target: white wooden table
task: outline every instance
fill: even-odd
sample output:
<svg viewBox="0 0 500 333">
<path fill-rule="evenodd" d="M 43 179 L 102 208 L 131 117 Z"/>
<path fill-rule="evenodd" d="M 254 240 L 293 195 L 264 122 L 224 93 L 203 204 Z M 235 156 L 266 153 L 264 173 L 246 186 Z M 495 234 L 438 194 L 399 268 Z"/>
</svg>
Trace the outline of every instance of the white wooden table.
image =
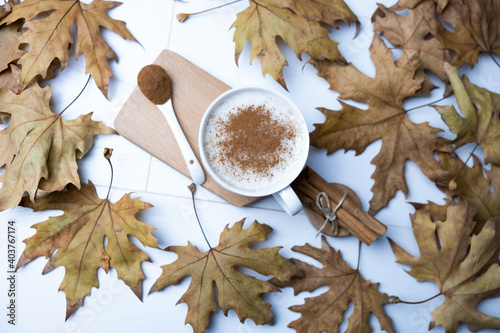
<svg viewBox="0 0 500 333">
<path fill-rule="evenodd" d="M 169 0 L 125 0 L 123 5 L 109 12 L 112 17 L 126 22 L 128 28 L 141 44 L 123 40 L 113 33 L 104 30 L 103 35 L 118 55 L 120 62 L 111 64 L 115 77 L 110 81 L 109 101 L 100 92 L 93 81 L 63 116 L 72 120 L 79 115 L 94 112 L 93 118 L 111 126 L 122 105 L 135 87 L 137 74 L 142 67 L 152 62 L 164 48 L 173 50 L 231 87 L 257 85 L 272 88 L 285 94 L 299 106 L 311 132 L 323 118 L 317 107 L 339 109 L 338 93 L 328 90 L 328 82 L 317 76 L 314 67 L 305 64 L 309 57 L 305 54 L 301 62 L 287 45 L 282 48 L 289 63 L 284 72 L 289 91 L 285 90 L 271 78 L 262 76 L 259 61 L 249 62 L 249 43 L 245 48 L 238 65 L 234 62 L 233 23 L 237 13 L 247 6 L 247 1 L 191 18 L 181 24 L 175 18 L 176 13 L 196 11 L 225 3 L 221 0 L 191 0 L 184 2 Z M 6 324 L 4 303 L 0 303 L 0 332 L 63 332 L 67 333 L 108 332 L 192 332 L 192 327 L 184 324 L 187 305 L 175 305 L 190 283 L 189 277 L 179 285 L 148 295 L 148 291 L 161 273 L 160 267 L 177 259 L 175 254 L 143 247 L 138 241 L 133 241 L 151 257 L 153 262 L 142 264 L 146 277 L 143 286 L 145 295 L 142 304 L 125 284 L 118 279 L 113 268 L 107 275 L 102 269 L 97 272 L 101 288 L 92 290 L 91 295 L 69 320 L 65 322 L 65 294 L 57 291 L 65 272 L 60 268 L 45 275 L 41 274 L 47 260 L 39 258 L 21 269 L 17 275 L 18 318 L 16 327 Z M 93 149 L 79 164 L 80 180 L 94 182 L 101 197 L 106 196 L 110 174 L 108 163 L 102 156 L 104 147 L 113 148 L 114 182 L 110 197 L 113 202 L 129 191 L 155 206 L 139 215 L 139 219 L 158 228 L 154 233 L 161 248 L 171 245 L 186 245 L 189 240 L 203 251 L 207 246 L 196 222 L 188 189 L 190 180 L 121 136 L 97 136 Z M 294 217 L 288 216 L 270 196 L 249 207 L 241 208 L 233 206 L 206 190 L 201 188 L 196 194 L 199 214 L 210 242 L 215 245 L 225 225 L 247 218 L 246 226 L 255 220 L 270 225 L 274 230 L 265 246 L 282 246 L 281 255 L 311 260 L 290 250 L 292 246 L 308 243 L 318 248 L 321 240 L 303 212 Z M 406 268 L 396 263 L 387 238 L 378 238 L 370 247 L 363 246 L 359 268 L 364 278 L 380 284 L 380 291 L 411 301 L 417 301 L 438 294 L 437 286 L 430 283 L 419 283 L 405 272 Z M 387 235 L 414 255 L 418 255 L 418 248 L 411 229 L 409 216 L 414 210 L 409 202 L 428 202 L 444 203 L 444 195 L 421 172 L 415 164 L 407 162 L 406 177 L 411 192 L 407 199 L 401 192 L 375 217 L 388 226 Z M 380 142 L 375 142 L 360 156 L 339 151 L 327 157 L 325 150 L 311 148 L 308 164 L 327 180 L 349 186 L 358 194 L 366 211 L 371 197 L 373 165 L 369 163 L 380 149 Z M 286 326 L 300 315 L 287 309 L 290 305 L 303 304 L 304 298 L 320 294 L 328 289 L 324 287 L 310 294 L 304 292 L 295 297 L 291 288 L 263 296 L 271 304 L 275 319 L 274 326 L 256 326 L 250 319 L 241 324 L 233 311 L 226 317 L 220 312 L 212 316 L 209 332 L 294 332 Z M 331 35 L 340 43 L 340 50 L 345 57 L 367 75 L 374 76 L 375 72 L 368 50 L 373 34 L 370 18 L 376 7 L 376 0 L 363 1 L 345 0 L 361 22 L 361 32 L 354 40 L 355 26 L 345 26 Z M 420 305 L 388 305 L 384 308 L 392 319 L 397 332 L 427 332 L 432 312 L 445 298 L 440 297 Z M 83 56 L 77 63 L 72 58 L 66 70 L 50 82 L 53 93 L 53 109 L 57 114 L 77 95 L 88 77 L 84 73 L 85 64 Z M 0 244 L 6 244 L 6 220 L 16 220 L 19 255 L 24 248 L 23 240 L 35 233 L 31 226 L 61 212 L 53 211 L 34 213 L 29 209 L 17 207 L 0 213 Z M 500 93 L 500 76 L 495 74 L 498 70 L 488 55 L 482 55 L 473 71 L 464 70 L 474 83 Z M 358 240 L 352 237 L 338 239 L 328 238 L 330 245 L 342 252 L 342 256 L 352 267 L 356 267 L 358 254 Z M 409 114 L 414 122 L 429 121 L 432 126 L 447 129 L 437 113 L 428 107 Z M 500 303 L 498 299 L 482 303 L 479 309 L 500 317 Z M 404 105 L 410 107 L 440 99 L 442 88 L 434 90 L 431 97 L 414 100 Z M 3 275 L 0 280 L 0 301 L 6 298 L 7 282 Z M 3 245 L 0 250 L 0 267 L 6 267 L 6 250 Z M 371 321 L 376 333 L 381 330 L 374 316 Z M 388 6 L 396 2 L 392 0 L 379 1 Z M 441 326 L 432 332 L 445 332 Z M 341 326 L 342 331 L 347 327 L 347 319 Z M 451 104 L 452 98 L 439 104 Z M 459 332 L 467 332 L 467 327 L 461 327 Z M 352 305 L 347 312 L 345 318 L 352 312 Z"/>
</svg>

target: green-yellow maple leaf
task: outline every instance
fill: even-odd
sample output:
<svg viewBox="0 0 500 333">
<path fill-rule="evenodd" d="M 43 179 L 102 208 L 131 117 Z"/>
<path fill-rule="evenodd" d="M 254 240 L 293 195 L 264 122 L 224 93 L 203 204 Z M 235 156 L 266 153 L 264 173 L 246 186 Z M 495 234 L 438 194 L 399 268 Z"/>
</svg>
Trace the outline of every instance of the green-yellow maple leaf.
<svg viewBox="0 0 500 333">
<path fill-rule="evenodd" d="M 117 203 L 112 203 L 107 199 L 99 199 L 93 184 L 82 184 L 80 191 L 71 185 L 67 191 L 53 193 L 36 200 L 34 204 L 25 198 L 21 204 L 36 211 L 47 210 L 64 210 L 64 215 L 51 217 L 47 221 L 35 224 L 36 234 L 25 241 L 26 247 L 18 262 L 18 269 L 35 258 L 42 256 L 50 259 L 43 271 L 44 274 L 58 267 L 65 267 L 65 275 L 60 289 L 64 291 L 67 299 L 66 320 L 83 304 L 83 298 L 89 295 L 92 287 L 98 288 L 97 269 L 101 268 L 108 272 L 109 268 L 115 268 L 119 279 L 123 280 L 141 300 L 142 298 L 142 282 L 145 278 L 141 268 L 141 263 L 150 260 L 146 253 L 139 249 L 128 238 L 134 236 L 145 246 L 157 248 L 157 240 L 150 233 L 156 228 L 135 219 L 136 214 L 151 207 L 149 203 L 142 202 L 139 198 L 131 199 L 130 194 L 125 195 Z M 106 237 L 108 243 L 104 247 Z"/>
<path fill-rule="evenodd" d="M 33 202 L 38 189 L 49 192 L 62 190 L 70 182 L 79 188 L 80 182 L 76 160 L 81 158 L 93 147 L 93 137 L 98 134 L 109 134 L 117 132 L 101 123 L 91 120 L 92 113 L 80 116 L 73 120 L 66 120 L 51 111 L 49 105 L 51 94 L 50 86 L 43 88 L 35 83 L 18 95 L 7 89 L 0 91 L 0 113 L 6 113 L 11 115 L 9 126 L 0 131 L 0 166 L 5 166 L 6 171 L 0 176 L 0 181 L 3 185 L 0 189 L 0 211 L 17 206 L 26 191 Z"/>
<path fill-rule="evenodd" d="M 454 200 L 458 197 L 465 199 L 477 209 L 474 219 L 476 223 L 474 229 L 475 234 L 479 233 L 486 222 L 491 218 L 500 215 L 500 166 L 492 165 L 490 170 L 484 169 L 482 164 L 477 156 L 471 155 L 473 162 L 472 168 L 470 167 L 454 154 L 440 153 L 438 156 L 440 165 L 449 172 L 453 181 L 453 185 L 450 190 L 450 184 L 437 184 L 440 189 L 448 195 L 445 205 L 440 205 L 430 202 L 426 204 L 412 203 L 416 210 L 425 211 L 429 213 L 433 220 L 437 219 L 443 221 L 445 220 L 448 206 L 456 204 Z"/>
<path fill-rule="evenodd" d="M 69 49 L 71 45 L 76 44 L 75 57 L 85 56 L 86 64 L 86 72 L 91 74 L 97 85 L 104 95 L 107 96 L 109 81 L 113 74 L 109 65 L 109 60 L 118 61 L 117 55 L 106 42 L 101 35 L 101 29 L 105 28 L 119 34 L 123 39 L 136 40 L 126 28 L 124 22 L 112 19 L 107 15 L 107 11 L 120 5 L 120 2 L 111 1 L 95 0 L 88 5 L 79 0 L 26 0 L 13 8 L 11 13 L 0 21 L 0 25 L 13 23 L 21 19 L 26 20 L 23 26 L 26 30 L 18 40 L 19 44 L 29 44 L 29 50 L 18 62 L 23 69 L 22 76 L 23 81 L 29 83 L 35 76 L 40 75 L 44 78 L 50 65 L 56 59 L 60 59 L 62 70 L 68 65 Z M 77 28 L 77 40 L 75 44 L 71 32 L 75 24 Z M 40 14 L 48 14 L 39 18 Z"/>
<path fill-rule="evenodd" d="M 443 168 L 449 171 L 456 185 L 456 190 L 450 190 L 448 186 L 441 186 L 444 191 L 451 197 L 456 196 L 461 196 L 476 207 L 477 212 L 473 219 L 477 224 L 474 230 L 479 231 L 489 219 L 496 216 L 500 216 L 500 166 L 492 165 L 491 170 L 484 170 L 481 161 L 474 155 L 472 155 L 473 161 L 473 166 L 469 167 L 458 157 L 448 154 L 438 154 L 440 164 Z"/>
<path fill-rule="evenodd" d="M 475 142 L 483 148 L 484 152 L 484 159 L 485 163 L 493 163 L 500 166 L 500 95 L 475 85 L 471 83 L 465 74 L 461 80 L 457 68 L 446 64 L 445 66 L 460 109 L 464 115 L 464 118 L 458 113 L 453 105 L 445 106 L 434 106 L 437 111 L 441 114 L 443 120 L 457 137 L 452 141 L 458 148 L 466 144 Z"/>
<path fill-rule="evenodd" d="M 243 219 L 230 228 L 226 226 L 220 237 L 219 245 L 206 252 L 201 252 L 189 242 L 187 246 L 170 246 L 165 250 L 175 252 L 179 257 L 174 263 L 163 266 L 163 272 L 151 289 L 152 292 L 161 290 L 170 285 L 176 285 L 187 276 L 192 277 L 189 288 L 177 303 L 186 303 L 188 307 L 186 322 L 192 326 L 195 333 L 203 332 L 209 327 L 209 317 L 212 312 L 217 312 L 219 307 L 226 316 L 230 309 L 234 310 L 242 322 L 247 318 L 252 319 L 258 326 L 270 322 L 273 316 L 270 310 L 270 304 L 261 299 L 261 293 L 274 292 L 280 290 L 269 282 L 261 280 L 239 272 L 236 267 L 240 266 L 249 268 L 263 275 L 271 275 L 281 280 L 285 280 L 293 274 L 294 270 L 289 260 L 278 254 L 280 247 L 255 249 L 248 247 L 253 243 L 266 240 L 268 234 L 273 230 L 268 226 L 254 221 L 247 229 L 243 229 Z M 214 294 L 214 286 L 218 289 L 217 305 Z"/>
<path fill-rule="evenodd" d="M 485 328 L 500 329 L 500 318 L 484 314 L 475 307 L 483 300 L 492 297 L 497 296 L 500 291 L 500 265 L 494 262 L 498 259 L 499 239 L 495 232 L 500 219 L 496 217 L 489 220 L 478 235 L 471 235 L 474 228 L 473 216 L 476 212 L 475 208 L 466 201 L 462 201 L 457 204 L 448 207 L 445 221 L 432 221 L 430 213 L 425 211 L 417 211 L 412 217 L 412 223 L 414 235 L 419 246 L 420 257 L 416 257 L 409 254 L 392 240 L 390 242 L 398 262 L 411 268 L 408 273 L 419 281 L 430 281 L 437 284 L 441 295 L 445 296 L 444 302 L 432 312 L 433 316 L 430 324 L 429 329 L 442 325 L 447 333 L 456 332 L 460 323 L 466 323 L 471 331 L 475 331 Z"/>
<path fill-rule="evenodd" d="M 251 0 L 248 8 L 239 13 L 232 27 L 236 27 L 234 38 L 236 44 L 235 57 L 237 62 L 247 40 L 251 41 L 250 63 L 257 58 L 261 63 L 263 75 L 269 74 L 284 87 L 286 87 L 282 70 L 288 63 L 279 49 L 276 40 L 279 35 L 294 51 L 300 59 L 303 53 L 307 53 L 314 59 L 322 57 L 334 61 L 344 61 L 337 47 L 338 43 L 328 37 L 329 31 L 320 24 L 325 23 L 336 27 L 336 22 L 340 20 L 348 22 L 358 20 L 342 0 L 328 1 L 323 0 L 311 2 L 297 1 Z"/>
</svg>

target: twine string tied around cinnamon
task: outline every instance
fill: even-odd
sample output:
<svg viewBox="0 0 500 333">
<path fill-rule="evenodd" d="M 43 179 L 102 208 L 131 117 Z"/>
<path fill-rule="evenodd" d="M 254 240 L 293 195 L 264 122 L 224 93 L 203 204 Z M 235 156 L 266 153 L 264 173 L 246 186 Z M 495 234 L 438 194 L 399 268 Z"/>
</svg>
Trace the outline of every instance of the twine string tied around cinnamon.
<svg viewBox="0 0 500 333">
<path fill-rule="evenodd" d="M 333 236 L 337 236 L 339 229 L 338 221 L 336 214 L 338 210 L 342 205 L 347 196 L 347 191 L 343 191 L 343 196 L 335 208 L 331 211 L 331 205 L 330 200 L 328 196 L 325 192 L 319 192 L 316 198 L 316 204 L 320 210 L 321 210 L 325 217 L 325 222 L 318 231 L 316 238 L 320 234 L 329 222 L 333 225 L 331 226 L 332 230 L 331 231 Z"/>
</svg>

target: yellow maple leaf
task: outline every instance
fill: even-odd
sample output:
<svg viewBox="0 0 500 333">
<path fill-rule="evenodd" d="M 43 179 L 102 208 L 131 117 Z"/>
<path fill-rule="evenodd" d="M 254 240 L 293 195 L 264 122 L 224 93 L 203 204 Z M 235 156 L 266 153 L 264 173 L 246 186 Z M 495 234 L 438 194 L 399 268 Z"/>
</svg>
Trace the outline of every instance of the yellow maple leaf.
<svg viewBox="0 0 500 333">
<path fill-rule="evenodd" d="M 321 57 L 334 61 L 345 62 L 337 47 L 338 43 L 329 38 L 329 30 L 320 24 L 325 23 L 336 27 L 335 22 L 341 20 L 348 22 L 358 20 L 342 0 L 306 4 L 296 1 L 252 0 L 248 8 L 239 13 L 232 27 L 236 27 L 234 38 L 236 45 L 235 58 L 237 62 L 247 40 L 251 41 L 250 63 L 256 58 L 261 62 L 263 75 L 269 74 L 284 87 L 286 88 L 282 70 L 288 63 L 279 49 L 276 38 L 281 37 L 294 51 L 300 59 L 305 52 L 315 59 Z"/>
<path fill-rule="evenodd" d="M 178 260 L 171 264 L 163 266 L 163 272 L 151 289 L 152 292 L 161 290 L 170 285 L 176 285 L 187 276 L 192 276 L 190 287 L 179 301 L 188 305 L 188 312 L 186 320 L 193 328 L 193 332 L 203 332 L 208 328 L 210 314 L 221 308 L 225 315 L 231 308 L 235 311 L 242 322 L 247 318 L 251 318 L 258 325 L 268 323 L 273 317 L 270 308 L 270 304 L 261 299 L 260 294 L 279 290 L 268 281 L 263 281 L 240 272 L 235 267 L 240 266 L 246 267 L 264 275 L 272 275 L 281 280 L 287 280 L 295 272 L 289 260 L 278 254 L 280 247 L 256 249 L 249 248 L 250 244 L 266 240 L 268 235 L 272 230 L 269 226 L 260 224 L 256 221 L 249 227 L 243 231 L 244 220 L 240 220 L 232 228 L 226 227 L 221 235 L 219 245 L 203 253 L 190 243 L 186 246 L 171 246 L 166 249 L 179 255 Z M 218 305 L 215 300 L 214 284 L 218 291 Z"/>
<path fill-rule="evenodd" d="M 110 203 L 108 199 L 99 199 L 94 186 L 90 181 L 89 184 L 83 184 L 80 190 L 72 186 L 65 192 L 55 192 L 39 199 L 34 203 L 24 198 L 22 202 L 22 206 L 31 207 L 36 211 L 47 210 L 64 210 L 63 215 L 50 218 L 46 221 L 34 225 L 37 233 L 26 240 L 26 247 L 18 262 L 18 269 L 39 256 L 51 257 L 43 271 L 44 274 L 60 266 L 65 267 L 65 275 L 60 289 L 64 291 L 67 299 L 67 307 L 66 320 L 83 304 L 83 298 L 89 295 L 92 287 L 98 288 L 97 269 L 102 267 L 107 273 L 110 267 L 116 269 L 118 277 L 124 281 L 141 300 L 142 298 L 142 282 L 145 278 L 141 268 L 141 263 L 150 260 L 146 253 L 139 249 L 130 241 L 129 236 L 134 236 L 145 246 L 157 248 L 157 239 L 150 234 L 156 228 L 135 219 L 137 212 L 151 208 L 151 204 L 143 202 L 138 198 L 131 199 L 130 194 L 124 195 L 117 203 Z M 103 243 L 106 237 L 108 244 Z"/>
<path fill-rule="evenodd" d="M 10 63 L 20 58 L 25 52 L 25 51 L 19 49 L 17 40 L 21 34 L 20 28 L 22 24 L 16 23 L 11 25 L 4 27 L 0 30 L 0 45 L 2 45 L 2 49 L 0 52 L 0 72 L 8 68 Z"/>
<path fill-rule="evenodd" d="M 87 4 L 77 0 L 27 0 L 12 8 L 12 12 L 1 21 L 0 25 L 9 24 L 21 19 L 26 20 L 23 26 L 26 30 L 18 40 L 19 44 L 29 44 L 29 51 L 17 62 L 23 67 L 22 78 L 24 82 L 28 83 L 37 75 L 45 77 L 48 69 L 53 60 L 59 59 L 63 71 L 68 63 L 70 45 L 74 44 L 71 32 L 73 26 L 77 25 L 76 60 L 83 54 L 86 60 L 86 72 L 91 74 L 97 85 L 104 95 L 107 96 L 109 80 L 113 75 L 108 62 L 110 60 L 118 61 L 117 55 L 106 42 L 101 35 L 101 28 L 106 28 L 116 33 L 125 39 L 136 40 L 126 28 L 124 22 L 112 19 L 107 15 L 107 11 L 121 4 L 121 2 L 97 0 Z M 39 18 L 38 15 L 50 13 Z"/>
<path fill-rule="evenodd" d="M 19 4 L 19 0 L 6 0 L 5 2 L 4 0 L 4 5 L 1 5 L 0 8 L 0 19 L 4 17 L 10 13 L 12 9 L 15 5 Z"/>
<path fill-rule="evenodd" d="M 93 147 L 93 136 L 99 134 L 111 134 L 117 132 L 100 122 L 96 122 L 91 119 L 92 113 L 80 116 L 73 120 L 65 120 L 59 115 L 55 114 L 50 110 L 49 103 L 51 92 L 50 86 L 43 88 L 35 83 L 18 95 L 6 89 L 0 91 L 0 114 L 9 114 L 11 118 L 9 126 L 0 132 L 0 166 L 5 166 L 6 170 L 0 177 L 2 184 L 0 191 L 0 211 L 17 206 L 26 191 L 33 202 L 37 189 L 49 192 L 62 190 L 70 182 L 79 188 L 80 184 L 76 160 L 81 158 Z"/>
<path fill-rule="evenodd" d="M 412 217 L 412 228 L 421 253 L 419 257 L 411 255 L 395 242 L 390 240 L 391 247 L 399 263 L 410 267 L 408 273 L 420 282 L 427 281 L 435 283 L 439 288 L 439 295 L 444 295 L 444 302 L 432 312 L 432 319 L 429 326 L 429 331 L 439 325 L 443 326 L 446 332 L 457 332 L 459 324 L 466 324 L 471 331 L 475 332 L 481 329 L 500 329 L 500 318 L 483 313 L 477 307 L 481 301 L 498 295 L 500 288 L 500 266 L 497 262 L 498 256 L 499 241 L 496 231 L 500 218 L 495 216 L 488 220 L 479 234 L 471 236 L 475 224 L 473 218 L 476 213 L 475 207 L 463 200 L 457 204 L 448 206 L 445 221 L 433 221 L 429 212 L 423 211 L 417 211 Z"/>
</svg>

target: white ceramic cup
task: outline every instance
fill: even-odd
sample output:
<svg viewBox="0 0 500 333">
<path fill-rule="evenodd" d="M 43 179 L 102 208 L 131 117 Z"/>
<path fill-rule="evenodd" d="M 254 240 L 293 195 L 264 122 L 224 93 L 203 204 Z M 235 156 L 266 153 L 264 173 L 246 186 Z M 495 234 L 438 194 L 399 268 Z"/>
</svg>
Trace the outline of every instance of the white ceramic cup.
<svg viewBox="0 0 500 333">
<path fill-rule="evenodd" d="M 232 89 L 222 94 L 209 105 L 202 119 L 199 134 L 199 145 L 201 160 L 208 174 L 220 185 L 231 192 L 250 197 L 261 197 L 269 195 L 273 195 L 278 202 L 288 214 L 295 215 L 303 209 L 302 204 L 290 185 L 297 177 L 305 166 L 309 150 L 309 135 L 306 123 L 300 111 L 294 103 L 285 96 L 273 90 L 260 87 L 245 87 Z M 207 130 L 210 121 L 214 116 L 223 114 L 232 108 L 244 108 L 250 105 L 267 105 L 268 100 L 270 105 L 278 103 L 280 109 L 283 108 L 293 120 L 294 126 L 299 136 L 292 148 L 295 152 L 295 156 L 286 167 L 286 172 L 282 172 L 279 177 L 273 178 L 265 188 L 251 189 L 246 188 L 236 180 L 228 180 L 223 174 L 218 173 L 208 157 L 207 148 L 210 135 Z"/>
</svg>

